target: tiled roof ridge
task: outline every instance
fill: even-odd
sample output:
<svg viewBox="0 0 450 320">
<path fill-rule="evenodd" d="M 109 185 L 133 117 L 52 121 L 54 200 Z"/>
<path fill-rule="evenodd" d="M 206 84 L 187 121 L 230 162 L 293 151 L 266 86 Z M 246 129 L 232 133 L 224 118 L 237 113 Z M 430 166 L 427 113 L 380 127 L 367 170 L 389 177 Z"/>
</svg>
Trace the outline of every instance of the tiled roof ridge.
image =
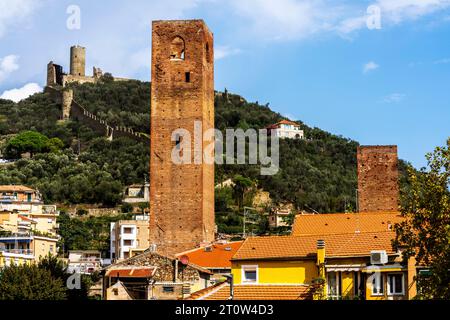
<svg viewBox="0 0 450 320">
<path fill-rule="evenodd" d="M 202 289 L 191 294 L 187 299 L 188 300 L 202 300 L 210 296 L 223 288 L 228 285 L 226 281 L 213 285 L 213 286 Z"/>
<path fill-rule="evenodd" d="M 207 247 L 213 247 L 217 248 L 219 246 L 223 246 L 232 245 L 241 242 L 245 242 L 241 240 L 238 241 L 232 241 L 225 243 L 213 243 L 209 245 L 202 247 L 195 248 L 185 251 L 175 254 L 176 259 L 177 258 L 187 254 L 195 252 L 199 250 L 203 250 Z"/>
<path fill-rule="evenodd" d="M 142 253 L 124 260 L 110 265 L 104 268 L 104 270 L 108 270 L 113 267 L 116 266 L 125 266 L 128 264 L 126 263 L 131 263 L 136 260 L 141 259 L 143 255 L 152 255 L 150 254 L 156 255 L 162 258 L 164 258 L 170 260 L 177 260 L 177 257 L 172 257 L 168 255 L 164 255 L 157 252 L 156 252 L 147 251 Z M 187 266 L 189 266 L 201 272 L 205 273 L 212 274 L 212 272 L 205 268 L 189 262 Z"/>
<path fill-rule="evenodd" d="M 322 234 L 324 235 L 318 234 L 309 234 L 295 235 L 291 235 L 291 237 L 320 237 L 320 236 L 324 237 L 338 235 L 349 235 L 368 234 L 378 234 L 391 233 L 395 233 L 395 231 L 393 230 L 373 231 L 360 231 L 356 230 L 352 232 L 341 232 Z"/>
</svg>

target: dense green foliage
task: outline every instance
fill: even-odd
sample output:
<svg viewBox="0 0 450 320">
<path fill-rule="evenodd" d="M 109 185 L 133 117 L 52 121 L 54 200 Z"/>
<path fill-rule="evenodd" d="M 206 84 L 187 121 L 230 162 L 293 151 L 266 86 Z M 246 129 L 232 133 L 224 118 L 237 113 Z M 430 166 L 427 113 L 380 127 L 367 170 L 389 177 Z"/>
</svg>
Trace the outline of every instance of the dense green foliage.
<svg viewBox="0 0 450 320">
<path fill-rule="evenodd" d="M 402 215 L 407 219 L 394 227 L 397 233 L 395 245 L 403 248 L 403 257 L 407 260 L 410 256 L 415 258 L 417 265 L 426 267 L 430 272 L 424 275 L 418 274 L 418 279 L 419 298 L 432 299 L 450 299 L 450 243 L 450 138 L 446 146 L 436 148 L 434 152 L 427 155 L 428 167 L 417 172 L 410 167 L 409 173 L 410 187 L 402 191 Z"/>
<path fill-rule="evenodd" d="M 75 121 L 59 122 L 59 107 L 51 101 L 47 94 L 37 94 L 17 104 L 10 101 L 0 100 L 0 134 L 5 136 L 31 129 L 52 138 L 60 138 L 67 149 L 61 153 L 36 155 L 32 160 L 22 160 L 6 169 L 0 169 L 0 183 L 22 183 L 37 187 L 44 193 L 46 201 L 54 201 L 72 203 L 97 203 L 105 205 L 115 205 L 120 201 L 122 188 L 130 183 L 142 183 L 149 170 L 149 150 L 144 144 L 123 139 L 108 142 L 83 125 Z M 259 165 L 216 165 L 216 184 L 239 175 L 253 181 L 257 188 L 267 190 L 275 203 L 293 203 L 298 210 L 328 212 L 350 210 L 355 207 L 356 171 L 356 154 L 357 142 L 328 133 L 317 128 L 311 128 L 299 121 L 306 136 L 306 140 L 294 140 L 288 139 L 280 141 L 280 170 L 275 176 L 261 176 Z M 90 111 L 111 124 L 130 127 L 141 132 L 149 132 L 150 83 L 135 81 L 115 82 L 105 79 L 100 84 L 74 85 L 75 99 Z M 215 117 L 216 127 L 222 130 L 227 128 L 260 129 L 283 119 L 281 115 L 270 110 L 269 106 L 246 102 L 242 97 L 224 92 L 215 95 Z M 230 204 L 224 204 L 221 193 L 217 195 L 216 202 L 220 207 L 219 212 L 231 212 L 230 205 L 241 205 L 235 191 Z"/>
<path fill-rule="evenodd" d="M 24 131 L 8 141 L 5 148 L 5 155 L 10 158 L 20 158 L 20 155 L 24 153 L 30 153 L 32 157 L 32 155 L 37 153 L 50 152 L 55 152 L 59 150 L 64 147 L 64 143 L 58 138 L 47 139 L 49 138 L 44 135 L 34 131 Z"/>
<path fill-rule="evenodd" d="M 12 265 L 0 271 L 0 300 L 76 300 L 81 300 L 88 299 L 89 288 L 100 279 L 97 274 L 87 275 L 80 275 L 79 280 L 69 279 L 72 275 L 67 272 L 67 268 L 63 262 L 56 257 L 50 255 L 40 260 L 38 264 L 26 265 Z M 74 287 L 67 286 L 68 281 Z"/>
<path fill-rule="evenodd" d="M 150 133 L 150 83 L 137 81 L 110 82 L 109 81 L 101 85 L 89 84 L 89 83 L 78 86 L 76 84 L 74 99 L 94 114 L 105 120 L 109 124 L 115 126 L 123 126 L 132 128 L 136 131 L 146 133 Z"/>
<path fill-rule="evenodd" d="M 51 271 L 41 267 L 41 266 L 33 264 L 34 265 L 25 265 L 17 266 L 13 265 L 2 270 L 0 274 L 0 300 L 65 300 L 67 297 L 63 281 L 59 278 L 53 277 Z"/>
<path fill-rule="evenodd" d="M 115 216 L 106 216 L 81 218 L 77 217 L 71 218 L 67 213 L 62 212 L 58 218 L 58 223 L 60 224 L 59 233 L 62 239 L 59 247 L 64 250 L 65 253 L 71 250 L 98 250 L 105 253 L 109 252 L 110 244 L 110 223 L 122 220 L 130 220 L 133 216 L 130 214 L 123 214 Z"/>
</svg>

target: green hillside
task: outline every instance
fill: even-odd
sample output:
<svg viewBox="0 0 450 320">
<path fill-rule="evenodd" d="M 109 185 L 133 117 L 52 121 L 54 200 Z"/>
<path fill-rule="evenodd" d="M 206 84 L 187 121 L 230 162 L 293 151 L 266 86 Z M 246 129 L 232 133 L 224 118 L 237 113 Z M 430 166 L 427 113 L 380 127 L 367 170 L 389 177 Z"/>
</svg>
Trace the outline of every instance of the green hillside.
<svg viewBox="0 0 450 320">
<path fill-rule="evenodd" d="M 95 203 L 109 206 L 119 204 L 123 187 L 132 183 L 142 183 L 148 171 L 149 150 L 141 143 L 122 138 L 110 142 L 99 136 L 83 124 L 75 121 L 59 122 L 59 106 L 54 103 L 47 94 L 41 93 L 33 96 L 17 104 L 10 101 L 0 100 L 0 134 L 5 148 L 9 137 L 26 130 L 38 131 L 50 138 L 58 137 L 64 144 L 63 150 L 37 154 L 31 159 L 22 159 L 11 165 L 0 167 L 0 184 L 20 183 L 38 187 L 48 202 L 73 203 Z M 222 182 L 239 174 L 252 180 L 255 187 L 269 192 L 275 203 L 290 202 L 299 210 L 326 212 L 343 211 L 355 207 L 356 171 L 356 154 L 357 142 L 302 124 L 307 140 L 280 140 L 280 171 L 274 176 L 261 176 L 258 165 L 226 165 L 216 166 L 216 182 Z M 113 125 L 128 126 L 139 132 L 149 132 L 150 83 L 136 81 L 118 82 L 104 81 L 99 84 L 74 85 L 75 99 L 91 112 Z M 280 120 L 282 116 L 272 111 L 268 105 L 247 102 L 242 97 L 227 92 L 215 94 L 216 127 L 222 130 L 226 128 L 263 128 Z M 236 199 L 227 190 L 216 194 L 216 207 L 221 211 L 235 211 Z"/>
</svg>

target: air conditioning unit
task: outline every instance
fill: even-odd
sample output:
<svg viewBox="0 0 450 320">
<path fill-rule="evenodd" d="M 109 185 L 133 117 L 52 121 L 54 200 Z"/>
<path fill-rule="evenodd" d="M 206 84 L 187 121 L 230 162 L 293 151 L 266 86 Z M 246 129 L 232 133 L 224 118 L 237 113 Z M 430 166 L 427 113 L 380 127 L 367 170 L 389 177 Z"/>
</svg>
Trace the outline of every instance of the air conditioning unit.
<svg viewBox="0 0 450 320">
<path fill-rule="evenodd" d="M 149 247 L 149 251 L 152 253 L 156 253 L 157 249 L 157 245 L 155 244 L 153 244 Z"/>
<path fill-rule="evenodd" d="M 377 265 L 386 264 L 388 261 L 388 256 L 385 250 L 380 250 L 378 251 L 371 251 L 370 255 L 371 259 L 371 264 L 373 265 Z"/>
</svg>

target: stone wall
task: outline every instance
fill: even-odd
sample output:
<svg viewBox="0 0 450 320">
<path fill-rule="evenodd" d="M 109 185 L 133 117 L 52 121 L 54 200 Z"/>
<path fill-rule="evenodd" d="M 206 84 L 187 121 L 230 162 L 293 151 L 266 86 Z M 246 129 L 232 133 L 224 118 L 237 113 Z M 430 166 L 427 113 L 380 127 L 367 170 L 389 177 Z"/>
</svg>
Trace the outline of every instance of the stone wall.
<svg viewBox="0 0 450 320">
<path fill-rule="evenodd" d="M 202 121 L 202 133 L 214 126 L 214 93 L 213 36 L 202 20 L 191 20 L 187 21 L 154 21 L 152 33 L 151 139 L 150 190 L 151 213 L 150 230 L 151 243 L 156 244 L 159 251 L 171 253 L 180 252 L 199 246 L 203 242 L 210 242 L 214 240 L 214 164 L 194 164 L 194 150 L 192 151 L 191 164 L 176 165 L 171 161 L 171 153 L 175 145 L 171 140 L 172 133 L 176 130 L 182 128 L 189 131 L 193 140 L 195 121 Z M 202 153 L 197 153 L 201 160 Z"/>
<path fill-rule="evenodd" d="M 358 173 L 358 203 L 360 212 L 389 211 L 393 211 L 398 210 L 399 195 L 398 172 L 398 165 L 397 146 L 360 146 L 357 151 Z"/>
</svg>

